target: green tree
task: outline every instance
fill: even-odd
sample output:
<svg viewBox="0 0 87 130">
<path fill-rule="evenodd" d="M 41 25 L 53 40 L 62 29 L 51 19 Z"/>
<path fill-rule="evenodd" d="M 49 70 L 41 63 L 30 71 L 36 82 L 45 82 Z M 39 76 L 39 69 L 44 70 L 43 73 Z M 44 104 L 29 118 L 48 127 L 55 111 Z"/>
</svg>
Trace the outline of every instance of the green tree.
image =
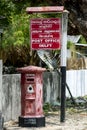
<svg viewBox="0 0 87 130">
<path fill-rule="evenodd" d="M 31 64 L 35 65 L 38 64 L 38 57 L 36 53 L 36 51 L 31 51 L 30 47 L 29 30 L 29 19 L 34 15 L 28 15 L 25 13 L 21 13 L 23 14 L 15 14 L 17 15 L 12 14 L 10 20 L 11 18 L 11 22 L 7 29 L 4 32 L 3 43 L 2 47 L 4 51 L 5 49 L 6 57 L 7 57 L 6 60 L 2 59 L 5 61 L 5 64 L 16 66 L 22 66 Z"/>
</svg>

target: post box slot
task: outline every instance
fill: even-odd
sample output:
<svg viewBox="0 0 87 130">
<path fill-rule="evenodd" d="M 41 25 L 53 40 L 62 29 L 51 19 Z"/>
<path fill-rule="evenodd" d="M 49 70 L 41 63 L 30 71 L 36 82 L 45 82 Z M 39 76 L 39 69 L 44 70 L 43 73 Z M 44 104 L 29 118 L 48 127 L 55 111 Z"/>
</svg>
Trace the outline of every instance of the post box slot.
<svg viewBox="0 0 87 130">
<path fill-rule="evenodd" d="M 33 82 L 31 83 L 35 82 L 35 74 L 27 74 L 25 75 L 26 81 L 26 83 L 30 83 Z"/>
<path fill-rule="evenodd" d="M 34 78 L 28 78 L 25 80 L 30 81 L 34 81 Z"/>
<path fill-rule="evenodd" d="M 26 77 L 26 83 L 31 83 L 35 82 L 35 77 Z"/>
</svg>

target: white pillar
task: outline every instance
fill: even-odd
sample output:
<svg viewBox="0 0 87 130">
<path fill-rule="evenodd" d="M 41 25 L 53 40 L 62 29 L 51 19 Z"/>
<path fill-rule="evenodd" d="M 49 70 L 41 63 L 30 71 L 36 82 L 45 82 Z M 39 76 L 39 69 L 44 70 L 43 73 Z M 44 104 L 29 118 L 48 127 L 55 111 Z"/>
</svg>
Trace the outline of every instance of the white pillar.
<svg viewBox="0 0 87 130">
<path fill-rule="evenodd" d="M 2 60 L 0 60 L 0 110 L 2 113 Z"/>
<path fill-rule="evenodd" d="M 61 110 L 60 117 L 60 121 L 63 122 L 65 121 L 65 112 L 66 98 L 66 59 L 67 45 L 67 26 L 68 16 L 68 12 L 64 11 L 62 15 L 62 37 L 61 42 L 62 40 L 61 45 Z"/>
</svg>

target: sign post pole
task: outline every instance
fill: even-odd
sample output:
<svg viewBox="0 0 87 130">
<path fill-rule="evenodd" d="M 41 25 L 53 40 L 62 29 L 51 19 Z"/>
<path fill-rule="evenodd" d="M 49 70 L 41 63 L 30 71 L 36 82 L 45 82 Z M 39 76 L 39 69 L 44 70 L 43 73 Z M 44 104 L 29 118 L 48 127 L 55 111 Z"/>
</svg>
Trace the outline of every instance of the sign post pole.
<svg viewBox="0 0 87 130">
<path fill-rule="evenodd" d="M 63 122 L 65 121 L 65 101 L 66 103 L 65 97 L 66 97 L 65 95 L 66 91 L 65 87 L 66 83 L 66 55 L 67 49 L 66 51 L 67 47 L 67 26 L 68 12 L 66 11 L 64 11 L 64 7 L 62 6 L 61 8 L 60 6 L 54 7 L 56 6 L 52 7 L 53 6 L 49 7 L 27 7 L 26 11 L 28 14 L 37 13 L 45 13 L 58 12 L 62 13 L 62 28 L 61 32 L 62 32 L 61 45 L 61 76 L 62 74 L 61 81 L 61 110 L 60 121 Z M 59 43 L 60 43 L 60 36 L 59 36 L 59 40 L 58 42 L 58 38 L 55 36 L 58 36 L 60 33 L 56 32 L 58 30 L 54 30 L 55 25 L 56 26 L 58 26 L 58 24 L 54 24 L 53 26 L 52 20 L 50 20 L 48 21 L 52 23 L 48 26 L 47 25 L 43 20 L 42 18 L 42 20 L 43 22 L 40 24 L 39 22 L 39 26 L 32 24 L 36 22 L 34 21 L 31 21 L 32 28 L 31 28 L 33 32 L 32 34 L 31 32 L 31 36 L 32 46 L 31 48 L 34 50 L 35 49 L 59 49 L 60 47 Z M 44 27 L 47 30 L 41 29 L 41 30 L 39 29 Z M 46 32 L 49 30 L 49 33 Z M 40 30 L 41 32 L 40 34 L 39 32 Z M 42 23 L 43 26 L 41 26 Z M 34 34 L 37 33 L 37 35 Z M 36 20 L 37 23 L 38 21 Z M 50 31 L 55 31 L 52 32 Z M 54 20 L 56 20 L 55 18 Z M 56 28 L 58 29 L 58 27 Z M 50 38 L 50 42 L 49 40 Z M 37 30 L 38 28 L 38 31 Z M 50 36 L 49 34 L 50 33 Z"/>
<path fill-rule="evenodd" d="M 66 59 L 67 45 L 67 25 L 68 13 L 69 12 L 65 11 L 62 13 L 62 35 L 61 50 L 61 76 L 62 74 L 61 79 L 61 101 L 60 116 L 60 122 L 64 122 L 65 120 L 65 112 L 66 98 Z"/>
</svg>

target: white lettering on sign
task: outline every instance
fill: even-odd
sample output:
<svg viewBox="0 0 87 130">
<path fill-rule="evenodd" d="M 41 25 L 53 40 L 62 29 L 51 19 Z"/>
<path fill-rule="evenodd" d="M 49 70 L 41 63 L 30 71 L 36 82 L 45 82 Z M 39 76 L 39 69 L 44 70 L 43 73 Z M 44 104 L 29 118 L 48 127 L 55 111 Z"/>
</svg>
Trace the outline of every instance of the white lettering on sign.
<svg viewBox="0 0 87 130">
<path fill-rule="evenodd" d="M 42 43 L 43 39 L 34 39 L 33 38 L 32 43 Z"/>
<path fill-rule="evenodd" d="M 58 33 L 60 31 L 58 30 L 44 30 L 44 33 Z"/>
<path fill-rule="evenodd" d="M 53 35 L 39 35 L 40 38 L 53 38 Z"/>
<path fill-rule="evenodd" d="M 39 19 L 35 20 L 33 18 L 32 23 L 33 24 L 58 24 L 59 23 L 59 19 L 54 19 L 56 20 L 52 19 L 41 19 L 37 20 Z"/>
<path fill-rule="evenodd" d="M 48 28 L 52 28 L 52 24 L 47 24 L 49 25 L 40 25 L 39 28 L 47 29 Z"/>
<path fill-rule="evenodd" d="M 42 30 L 32 30 L 32 33 L 42 33 Z"/>
<path fill-rule="evenodd" d="M 59 20 L 54 20 L 46 19 L 48 20 L 44 20 L 43 23 L 48 24 L 48 23 L 51 24 L 49 23 L 54 24 L 58 24 L 59 22 Z"/>
<path fill-rule="evenodd" d="M 54 42 L 52 43 L 56 42 L 56 43 L 60 40 L 56 39 L 45 39 L 46 44 L 47 42 L 49 43 L 52 42 L 50 43 Z"/>
<path fill-rule="evenodd" d="M 52 44 L 39 44 L 39 47 L 42 48 L 47 48 L 48 46 L 48 48 L 52 47 Z"/>
<path fill-rule="evenodd" d="M 31 19 L 30 26 L 31 24 L 31 33 L 30 31 L 31 37 L 31 48 L 35 50 L 36 48 L 36 50 L 40 48 L 41 50 L 41 48 L 50 49 L 50 48 L 53 49 L 60 49 L 60 45 L 61 41 L 60 39 L 61 35 L 60 36 L 61 30 L 61 18 L 37 18 L 35 19 Z"/>
</svg>

